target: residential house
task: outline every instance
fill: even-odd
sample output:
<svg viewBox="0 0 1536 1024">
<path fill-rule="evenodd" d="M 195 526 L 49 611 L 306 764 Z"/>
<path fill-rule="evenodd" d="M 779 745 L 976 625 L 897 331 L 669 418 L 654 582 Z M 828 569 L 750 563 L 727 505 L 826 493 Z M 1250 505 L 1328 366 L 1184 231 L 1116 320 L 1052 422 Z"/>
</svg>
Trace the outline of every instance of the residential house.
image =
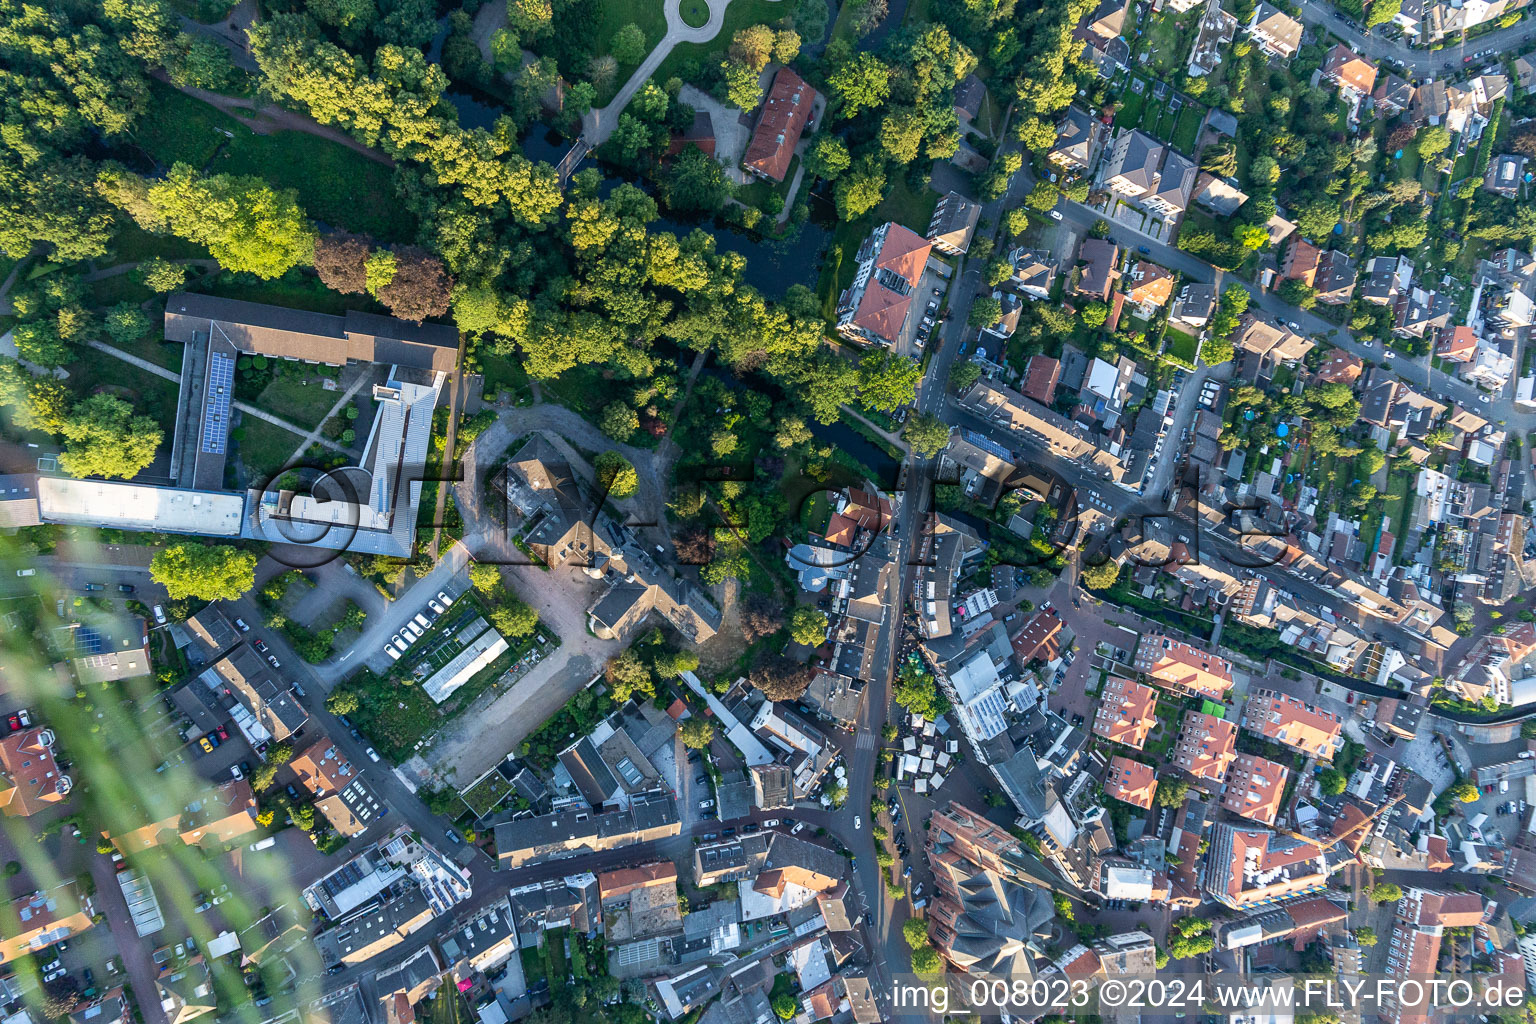
<svg viewBox="0 0 1536 1024">
<path fill-rule="evenodd" d="M 1478 341 L 1472 360 L 1462 366 L 1458 374 L 1466 381 L 1495 394 L 1503 391 L 1514 371 L 1513 344 L 1502 339 L 1483 338 Z"/>
<path fill-rule="evenodd" d="M 1151 808 L 1158 784 L 1154 767 L 1116 755 L 1110 758 L 1104 784 L 1105 793 L 1109 797 L 1145 810 Z"/>
<path fill-rule="evenodd" d="M 1128 300 L 1138 306 L 1138 315 L 1143 319 L 1150 319 L 1156 311 L 1166 305 L 1172 297 L 1175 279 L 1173 274 L 1164 268 L 1145 261 L 1138 261 L 1132 264 L 1128 276 Z"/>
<path fill-rule="evenodd" d="M 1536 54 L 1527 54 L 1516 58 L 1513 62 L 1512 67 L 1516 77 L 1516 84 L 1519 90 L 1524 93 L 1529 93 L 1536 90 Z"/>
<path fill-rule="evenodd" d="M 1376 87 L 1372 94 L 1373 101 L 1378 112 L 1384 117 L 1394 117 L 1408 110 L 1413 100 L 1415 88 L 1411 83 L 1394 74 L 1378 75 Z"/>
<path fill-rule="evenodd" d="M 1318 248 L 1305 240 L 1298 237 L 1291 242 L 1281 265 L 1281 279 L 1286 280 L 1297 280 L 1309 286 L 1313 285 L 1317 272 L 1318 264 L 1321 253 Z"/>
<path fill-rule="evenodd" d="M 1057 265 L 1054 257 L 1048 250 L 1034 250 L 1017 247 L 1010 252 L 1008 258 L 1014 272 L 1008 281 L 1016 291 L 1025 297 L 1036 300 L 1048 300 L 1056 277 Z"/>
<path fill-rule="evenodd" d="M 1342 720 L 1336 713 L 1317 707 L 1289 694 L 1261 688 L 1252 690 L 1244 709 L 1242 723 L 1244 729 L 1315 759 L 1330 761 L 1343 743 Z"/>
<path fill-rule="evenodd" d="M 1263 51 L 1273 56 L 1287 60 L 1294 56 L 1300 45 L 1303 32 L 1303 25 L 1267 2 L 1261 2 L 1255 8 L 1246 30 Z"/>
<path fill-rule="evenodd" d="M 1323 252 L 1318 260 L 1316 273 L 1312 282 L 1318 302 L 1330 305 L 1345 305 L 1351 301 L 1357 283 L 1357 273 L 1353 259 L 1345 253 L 1331 249 Z"/>
<path fill-rule="evenodd" d="M 757 123 L 742 160 L 743 165 L 750 173 L 775 182 L 783 182 L 803 132 L 812 126 L 813 108 L 821 95 L 789 67 L 783 66 L 775 72 L 773 82 L 759 112 Z"/>
<path fill-rule="evenodd" d="M 1515 198 L 1520 191 L 1526 177 L 1527 156 L 1505 153 L 1497 156 L 1490 161 L 1484 177 L 1483 188 L 1491 192 L 1510 198 Z"/>
<path fill-rule="evenodd" d="M 1408 289 L 1414 273 L 1413 264 L 1404 257 L 1385 257 L 1377 256 L 1368 261 L 1365 268 L 1366 280 L 1361 293 L 1361 300 L 1379 305 L 1395 305 L 1400 294 Z"/>
<path fill-rule="evenodd" d="M 1096 164 L 1107 132 L 1104 124 L 1079 107 L 1070 106 L 1057 125 L 1057 140 L 1047 155 L 1048 161 L 1062 171 L 1069 173 L 1083 173 Z"/>
<path fill-rule="evenodd" d="M 1020 383 L 1020 391 L 1026 396 L 1048 408 L 1054 400 L 1060 373 L 1060 361 L 1052 357 L 1041 355 L 1035 355 L 1030 358 Z"/>
<path fill-rule="evenodd" d="M 624 847 L 680 834 L 681 826 L 675 799 L 663 792 L 632 796 L 626 808 L 602 813 L 573 809 L 560 810 L 544 816 L 507 821 L 496 825 L 494 835 L 499 863 L 508 869 L 539 863 L 580 852 L 596 852 Z"/>
<path fill-rule="evenodd" d="M 1159 685 L 1174 692 L 1206 697 L 1218 701 L 1223 700 L 1226 693 L 1233 685 L 1231 664 L 1225 659 L 1180 641 L 1154 633 L 1144 635 L 1139 639 L 1132 667 L 1153 679 Z"/>
<path fill-rule="evenodd" d="M 670 133 L 670 141 L 666 155 L 670 157 L 679 155 L 690 146 L 694 146 L 710 157 L 715 157 L 717 142 L 711 116 L 708 111 L 696 110 L 691 125 L 685 129 L 673 129 Z"/>
<path fill-rule="evenodd" d="M 184 1024 L 217 1011 L 218 1006 L 209 966 L 201 954 L 194 954 L 172 963 L 167 972 L 156 978 L 156 988 L 163 1015 L 169 1024 Z"/>
<path fill-rule="evenodd" d="M 1474 357 L 1479 340 L 1472 328 L 1465 326 L 1458 326 L 1449 332 L 1443 332 L 1439 335 L 1435 348 L 1436 356 L 1449 362 L 1464 363 L 1470 362 Z"/>
<path fill-rule="evenodd" d="M 1204 11 L 1199 21 L 1196 34 L 1187 63 L 1187 74 L 1193 78 L 1206 76 L 1214 72 L 1221 62 L 1226 49 L 1232 42 L 1238 27 L 1238 21 L 1235 16 L 1222 9 L 1221 0 L 1206 0 Z"/>
<path fill-rule="evenodd" d="M 1320 383 L 1336 383 L 1353 384 L 1361 375 L 1364 366 L 1362 358 L 1343 349 L 1336 348 L 1329 351 L 1324 361 L 1313 373 L 1313 379 Z"/>
<path fill-rule="evenodd" d="M 327 737 L 323 736 L 290 762 L 299 782 L 316 798 L 315 805 L 341 836 L 350 838 L 363 832 L 380 816 L 384 807 L 369 784 L 350 762 L 344 752 Z"/>
<path fill-rule="evenodd" d="M 1239 326 L 1232 339 L 1234 346 L 1237 350 L 1253 353 L 1259 360 L 1259 365 L 1269 371 L 1281 364 L 1294 362 L 1304 357 L 1315 345 L 1313 341 L 1277 323 L 1262 318 L 1252 313 L 1246 313 L 1240 318 Z"/>
<path fill-rule="evenodd" d="M 1100 177 L 1103 186 L 1165 219 L 1176 219 L 1188 208 L 1198 171 L 1194 162 L 1138 129 L 1127 129 L 1116 133 Z"/>
<path fill-rule="evenodd" d="M 1353 106 L 1371 94 L 1375 87 L 1378 69 L 1375 64 L 1357 54 L 1342 44 L 1336 44 L 1327 52 L 1322 68 L 1322 76 L 1337 86 L 1346 104 Z"/>
<path fill-rule="evenodd" d="M 1280 808 L 1290 770 L 1285 766 L 1255 755 L 1239 752 L 1229 769 L 1221 804 L 1224 809 L 1264 825 L 1273 825 Z"/>
<path fill-rule="evenodd" d="M 1102 42 L 1108 42 L 1120 36 L 1124 26 L 1129 0 L 1102 0 L 1099 6 L 1085 17 L 1081 32 Z"/>
<path fill-rule="evenodd" d="M 1078 261 L 1082 264 L 1075 290 L 1079 294 L 1103 301 L 1108 301 L 1111 290 L 1119 277 L 1119 250 L 1117 245 L 1106 240 L 1089 237 L 1084 239 L 1079 249 Z"/>
<path fill-rule="evenodd" d="M 1427 292 L 1417 286 L 1399 294 L 1394 306 L 1394 332 L 1403 336 L 1424 337 L 1426 331 L 1443 329 L 1448 323 L 1453 310 L 1452 296 L 1444 292 Z"/>
<path fill-rule="evenodd" d="M 962 196 L 958 192 L 950 191 L 936 205 L 928 227 L 927 238 L 933 248 L 952 256 L 959 256 L 967 251 L 980 217 L 980 205 Z"/>
<path fill-rule="evenodd" d="M 854 343 L 893 346 L 902 336 L 908 324 L 914 292 L 933 246 L 925 239 L 899 224 L 887 222 L 874 230 L 856 253 L 857 268 L 853 282 L 841 295 L 837 309 L 839 334 Z"/>
<path fill-rule="evenodd" d="M 1092 727 L 1093 733 L 1111 742 L 1121 744 L 1140 750 L 1158 721 L 1156 715 L 1157 694 L 1151 687 L 1112 675 L 1106 682 L 1101 692 Z"/>
<path fill-rule="evenodd" d="M 47 890 L 39 890 L 12 900 L 8 916 L 9 920 L 0 941 L 0 964 L 11 964 L 20 956 L 35 952 L 92 927 L 95 911 L 90 896 L 81 893 L 72 879 Z"/>
<path fill-rule="evenodd" d="M 1020 320 L 1024 301 L 1016 294 L 995 289 L 991 297 L 999 301 L 999 317 L 996 322 L 981 329 L 982 340 L 989 337 L 1001 342 L 1012 336 Z M 978 346 L 977 357 L 982 357 L 985 349 Z M 1000 346 L 996 351 L 1001 352 Z"/>
<path fill-rule="evenodd" d="M 979 77 L 973 73 L 966 76 L 955 88 L 954 107 L 957 118 L 964 124 L 969 125 L 979 113 L 984 103 L 987 91 L 985 85 Z"/>
<path fill-rule="evenodd" d="M 57 765 L 54 755 L 55 736 L 52 729 L 33 727 L 13 732 L 0 741 L 0 786 L 0 811 L 9 816 L 30 816 L 66 799 L 72 789 L 72 778 Z"/>
<path fill-rule="evenodd" d="M 1221 216 L 1232 216 L 1249 198 L 1248 194 L 1239 189 L 1233 180 L 1220 178 L 1205 172 L 1200 171 L 1192 197 L 1194 202 L 1211 210 Z"/>
<path fill-rule="evenodd" d="M 1171 756 L 1171 763 L 1197 780 L 1219 783 L 1225 779 L 1229 767 L 1236 757 L 1236 727 L 1233 723 L 1200 711 L 1186 711 Z"/>
<path fill-rule="evenodd" d="M 1186 284 L 1181 289 L 1171 311 L 1170 322 L 1198 329 L 1204 327 L 1209 321 L 1214 312 L 1217 300 L 1215 289 L 1211 284 Z"/>
</svg>

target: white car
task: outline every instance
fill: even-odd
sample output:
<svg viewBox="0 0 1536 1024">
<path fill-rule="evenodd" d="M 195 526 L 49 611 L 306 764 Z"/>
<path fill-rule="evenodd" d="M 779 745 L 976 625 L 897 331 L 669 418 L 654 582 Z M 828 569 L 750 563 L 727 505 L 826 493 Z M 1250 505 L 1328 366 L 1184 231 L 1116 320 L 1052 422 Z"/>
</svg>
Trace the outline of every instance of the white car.
<svg viewBox="0 0 1536 1024">
<path fill-rule="evenodd" d="M 1478 401 L 1483 404 L 1490 404 L 1490 398 L 1486 395 L 1481 395 L 1481 393 L 1478 397 Z"/>
<path fill-rule="evenodd" d="M 61 968 L 46 975 L 44 978 L 45 983 L 55 981 L 64 977 L 67 972 Z"/>
<path fill-rule="evenodd" d="M 766 828 L 770 828 L 778 826 L 780 823 L 779 819 L 767 819 L 761 824 Z"/>
<path fill-rule="evenodd" d="M 444 611 L 444 607 L 439 602 L 434 599 L 429 599 L 428 606 L 436 615 L 441 615 Z"/>
<path fill-rule="evenodd" d="M 407 623 L 402 629 L 402 636 L 408 636 L 412 642 L 420 638 L 424 632 L 413 623 Z"/>
<path fill-rule="evenodd" d="M 377 752 L 370 746 L 366 748 L 366 755 L 374 762 L 379 762 L 381 759 Z"/>
<path fill-rule="evenodd" d="M 400 652 L 392 645 L 386 645 L 385 652 L 393 661 L 398 661 L 401 656 Z"/>
<path fill-rule="evenodd" d="M 19 577 L 31 577 L 36 575 L 36 569 L 34 568 L 17 570 L 16 575 Z"/>
<path fill-rule="evenodd" d="M 1532 751 L 1526 750 L 1517 752 L 1517 758 L 1522 759 L 1530 759 L 1534 756 Z"/>
<path fill-rule="evenodd" d="M 440 591 L 437 595 L 437 599 L 441 602 L 444 607 L 450 607 L 453 603 L 453 599 L 444 592 Z"/>
<path fill-rule="evenodd" d="M 861 817 L 856 815 L 855 817 L 854 824 L 855 830 L 861 830 L 862 826 L 862 821 Z"/>
<path fill-rule="evenodd" d="M 1362 341 L 1363 346 L 1369 349 L 1374 347 L 1374 341 L 1367 338 Z"/>
<path fill-rule="evenodd" d="M 797 822 L 791 830 L 791 834 L 797 834 L 805 828 L 805 823 L 803 822 Z"/>
<path fill-rule="evenodd" d="M 1049 216 L 1054 220 L 1058 221 L 1062 221 L 1063 217 L 1059 211 L 1051 210 L 1053 211 L 1049 211 Z"/>
<path fill-rule="evenodd" d="M 1396 353 L 1389 349 L 1385 349 L 1383 354 L 1386 359 L 1397 359 L 1398 357 Z"/>
</svg>

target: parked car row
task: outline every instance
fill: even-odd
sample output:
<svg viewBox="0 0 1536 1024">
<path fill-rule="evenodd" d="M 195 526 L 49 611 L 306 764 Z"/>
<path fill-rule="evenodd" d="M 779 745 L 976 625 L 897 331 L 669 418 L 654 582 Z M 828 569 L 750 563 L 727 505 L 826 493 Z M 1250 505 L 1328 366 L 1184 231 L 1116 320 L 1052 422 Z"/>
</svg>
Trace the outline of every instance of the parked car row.
<svg viewBox="0 0 1536 1024">
<path fill-rule="evenodd" d="M 384 651 L 395 662 L 412 646 L 455 601 L 444 591 L 439 591 L 434 599 L 429 599 L 427 607 L 431 614 L 430 618 L 419 611 L 385 644 Z"/>
</svg>

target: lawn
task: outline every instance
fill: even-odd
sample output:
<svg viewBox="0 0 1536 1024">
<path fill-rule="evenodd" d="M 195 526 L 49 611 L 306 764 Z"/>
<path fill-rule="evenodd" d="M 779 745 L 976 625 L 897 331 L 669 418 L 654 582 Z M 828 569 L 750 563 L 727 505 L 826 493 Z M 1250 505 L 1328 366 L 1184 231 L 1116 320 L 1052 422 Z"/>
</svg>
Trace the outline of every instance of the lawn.
<svg viewBox="0 0 1536 1024">
<path fill-rule="evenodd" d="M 924 187 L 920 193 L 912 191 L 904 176 L 897 176 L 892 179 L 890 192 L 873 213 L 873 223 L 893 221 L 908 227 L 919 234 L 925 234 L 935 208 L 940 198 L 939 194 L 930 187 Z M 860 237 L 867 233 L 868 225 Z"/>
<path fill-rule="evenodd" d="M 703 0 L 683 0 L 680 6 L 680 13 L 685 24 L 694 28 L 700 28 L 707 24 L 709 15 L 708 4 Z"/>
<path fill-rule="evenodd" d="M 302 440 L 302 436 L 249 414 L 242 414 L 235 445 L 240 459 L 251 479 L 257 482 L 264 482 L 285 468 Z"/>
<path fill-rule="evenodd" d="M 106 338 L 107 343 L 118 349 L 154 363 L 173 372 L 180 373 L 183 359 L 184 345 L 178 342 L 166 342 L 162 337 L 157 320 L 149 334 L 136 342 L 126 343 L 118 343 Z"/>
<path fill-rule="evenodd" d="M 737 31 L 758 24 L 774 24 L 790 12 L 782 0 L 732 0 L 724 13 L 721 31 L 715 38 L 705 43 L 683 43 L 676 46 L 652 75 L 652 80 L 662 84 L 674 76 L 680 76 L 683 64 L 688 61 L 702 59 L 710 53 L 725 49 Z M 644 6 L 647 0 L 606 0 L 615 7 Z M 659 21 L 661 17 L 661 6 L 651 1 Z"/>
<path fill-rule="evenodd" d="M 1165 332 L 1166 346 L 1165 353 L 1171 358 L 1193 369 L 1198 350 L 1198 341 L 1195 336 L 1170 328 Z"/>
<path fill-rule="evenodd" d="M 1119 100 L 1119 106 L 1114 116 L 1114 127 L 1119 128 L 1138 125 L 1141 120 L 1143 109 L 1146 103 L 1148 86 L 1144 81 L 1133 77 L 1130 81 L 1142 81 L 1143 90 L 1140 94 L 1133 90 L 1129 81 Z"/>
<path fill-rule="evenodd" d="M 1409 495 L 1414 478 L 1412 473 L 1390 473 L 1383 515 L 1384 519 L 1390 524 L 1387 528 L 1398 537 L 1400 547 L 1406 538 L 1407 530 L 1406 513 Z"/>
<path fill-rule="evenodd" d="M 340 372 L 332 368 L 275 360 L 273 378 L 252 404 L 271 414 L 307 428 L 314 428 L 321 424 L 330 410 L 341 397 L 341 392 L 324 390 L 321 379 L 333 378 Z"/>
<path fill-rule="evenodd" d="M 258 135 L 221 111 L 154 80 L 152 101 L 138 133 L 138 144 L 161 164 L 184 162 L 209 172 L 258 175 L 277 188 L 294 188 L 306 213 L 320 222 L 374 235 L 384 241 L 407 241 L 416 235 L 415 219 L 396 198 L 392 169 L 342 145 L 299 132 Z"/>
<path fill-rule="evenodd" d="M 1204 109 L 1196 104 L 1186 102 L 1180 112 L 1172 134 L 1171 142 L 1174 148 L 1187 155 L 1194 156 L 1200 127 L 1205 115 Z"/>
<path fill-rule="evenodd" d="M 1192 30 L 1198 18 L 1198 14 L 1175 15 L 1170 12 L 1165 12 L 1152 18 L 1146 29 L 1145 42 L 1140 51 L 1152 55 L 1151 65 L 1156 74 L 1167 75 L 1183 67 L 1189 51 L 1193 33 L 1186 37 L 1186 28 Z"/>
<path fill-rule="evenodd" d="M 783 199 L 787 199 L 788 190 L 794 179 L 800 158 L 796 154 L 787 169 L 783 181 L 776 183 L 765 179 L 755 178 L 747 184 L 734 186 L 735 197 L 745 205 L 756 207 L 767 214 L 769 197 L 776 193 Z"/>
<path fill-rule="evenodd" d="M 155 291 L 140 283 L 130 272 L 102 278 L 89 283 L 89 288 L 92 304 L 98 307 L 108 307 L 121 302 L 130 302 L 137 305 L 155 297 Z"/>
<path fill-rule="evenodd" d="M 608 54 L 614 36 L 628 24 L 636 24 L 644 33 L 647 51 L 655 47 L 665 33 L 665 17 L 662 3 L 657 0 L 603 0 L 596 38 L 596 51 Z M 704 0 L 683 0 L 682 9 L 685 23 L 696 28 L 707 22 L 708 12 Z M 703 17 L 695 22 L 690 16 L 690 8 L 696 8 L 703 11 Z M 631 66 L 623 69 L 624 76 L 633 71 Z M 658 81 L 665 81 L 665 76 L 659 76 Z"/>
<path fill-rule="evenodd" d="M 516 358 L 485 353 L 481 353 L 478 357 L 484 382 L 483 393 L 487 400 L 495 397 L 503 390 L 510 392 L 515 401 L 521 401 L 529 392 L 529 381 L 526 372 Z"/>
</svg>

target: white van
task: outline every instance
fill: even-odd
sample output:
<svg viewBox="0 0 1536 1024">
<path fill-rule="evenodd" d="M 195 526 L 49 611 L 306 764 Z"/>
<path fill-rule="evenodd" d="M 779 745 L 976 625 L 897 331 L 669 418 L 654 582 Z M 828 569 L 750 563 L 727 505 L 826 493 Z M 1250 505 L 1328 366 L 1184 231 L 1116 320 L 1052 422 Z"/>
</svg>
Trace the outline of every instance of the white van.
<svg viewBox="0 0 1536 1024">
<path fill-rule="evenodd" d="M 400 652 L 396 650 L 392 644 L 387 644 L 384 649 L 386 654 L 390 656 L 391 659 L 397 661 L 401 656 Z"/>
<path fill-rule="evenodd" d="M 430 627 L 430 621 L 422 613 L 417 613 L 412 621 L 424 631 Z"/>
<path fill-rule="evenodd" d="M 412 623 L 406 623 L 402 628 L 402 635 L 409 637 L 412 642 L 421 637 L 423 631 Z"/>
</svg>

